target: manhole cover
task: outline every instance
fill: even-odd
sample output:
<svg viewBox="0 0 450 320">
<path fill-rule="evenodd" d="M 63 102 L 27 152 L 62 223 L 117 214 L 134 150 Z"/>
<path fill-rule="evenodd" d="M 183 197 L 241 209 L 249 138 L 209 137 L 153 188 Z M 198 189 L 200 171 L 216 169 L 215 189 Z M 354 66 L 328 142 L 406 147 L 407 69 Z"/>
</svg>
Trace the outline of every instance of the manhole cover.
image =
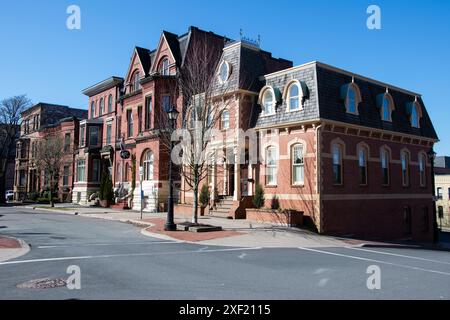
<svg viewBox="0 0 450 320">
<path fill-rule="evenodd" d="M 31 280 L 21 284 L 17 284 L 17 288 L 28 289 L 48 289 L 60 287 L 65 287 L 66 285 L 66 280 L 61 278 L 53 279 L 47 278 L 45 278 L 41 279 Z"/>
</svg>

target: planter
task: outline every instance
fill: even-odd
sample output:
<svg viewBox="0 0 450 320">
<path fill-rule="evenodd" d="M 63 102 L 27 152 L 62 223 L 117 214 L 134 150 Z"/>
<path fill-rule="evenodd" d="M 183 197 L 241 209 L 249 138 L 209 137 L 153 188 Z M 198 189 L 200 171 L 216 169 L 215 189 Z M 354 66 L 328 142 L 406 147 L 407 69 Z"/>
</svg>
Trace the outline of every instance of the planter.
<svg viewBox="0 0 450 320">
<path fill-rule="evenodd" d="M 99 203 L 100 201 L 100 206 L 104 208 L 109 208 L 111 204 L 111 201 L 107 200 L 100 200 Z"/>
<path fill-rule="evenodd" d="M 269 209 L 246 209 L 246 220 L 259 223 L 266 223 L 274 225 L 278 225 L 292 227 L 299 226 L 303 225 L 303 213 L 295 210 L 285 210 L 281 211 Z"/>
</svg>

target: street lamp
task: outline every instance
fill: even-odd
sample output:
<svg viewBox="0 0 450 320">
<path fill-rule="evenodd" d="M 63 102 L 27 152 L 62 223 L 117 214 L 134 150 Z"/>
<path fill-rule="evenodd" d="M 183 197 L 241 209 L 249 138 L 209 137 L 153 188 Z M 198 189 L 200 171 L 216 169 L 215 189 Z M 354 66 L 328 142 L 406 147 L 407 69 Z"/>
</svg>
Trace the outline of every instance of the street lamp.
<svg viewBox="0 0 450 320">
<path fill-rule="evenodd" d="M 172 132 L 175 128 L 175 124 L 179 113 L 173 105 L 169 110 L 166 111 L 168 115 L 170 127 L 170 135 L 169 139 L 170 141 L 169 164 L 169 188 L 168 207 L 167 220 L 165 226 L 166 231 L 176 231 L 176 226 L 174 222 L 174 215 L 173 192 L 173 188 L 172 167 L 172 163 L 171 156 L 173 148 L 173 143 L 171 137 Z"/>
<path fill-rule="evenodd" d="M 429 161 L 430 161 L 431 169 L 432 194 L 433 198 L 433 242 L 436 243 L 439 241 L 439 234 L 437 222 L 436 204 L 435 187 L 435 175 L 434 164 L 436 156 L 436 154 L 433 149 L 432 147 L 428 153 L 427 153 Z"/>
</svg>

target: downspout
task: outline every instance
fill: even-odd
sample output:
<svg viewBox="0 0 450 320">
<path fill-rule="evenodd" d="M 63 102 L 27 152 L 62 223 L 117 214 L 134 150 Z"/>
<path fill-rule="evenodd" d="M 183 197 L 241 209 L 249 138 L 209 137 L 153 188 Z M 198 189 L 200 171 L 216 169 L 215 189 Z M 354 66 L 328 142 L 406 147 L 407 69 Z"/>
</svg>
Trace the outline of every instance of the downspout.
<svg viewBox="0 0 450 320">
<path fill-rule="evenodd" d="M 321 134 L 322 124 L 320 124 L 315 128 L 316 130 L 316 176 L 317 174 L 316 181 L 317 195 L 318 209 L 319 219 L 318 232 L 322 234 L 323 227 L 322 204 L 321 197 L 322 193 L 321 176 L 321 168 L 322 170 L 321 161 Z"/>
</svg>

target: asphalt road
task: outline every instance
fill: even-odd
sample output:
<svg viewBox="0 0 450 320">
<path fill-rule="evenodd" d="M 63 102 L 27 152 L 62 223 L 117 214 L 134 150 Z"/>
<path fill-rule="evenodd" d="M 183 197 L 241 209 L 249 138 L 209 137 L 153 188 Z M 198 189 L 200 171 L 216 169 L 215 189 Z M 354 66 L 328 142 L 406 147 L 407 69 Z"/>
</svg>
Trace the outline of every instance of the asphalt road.
<svg viewBox="0 0 450 320">
<path fill-rule="evenodd" d="M 0 263 L 0 299 L 450 299 L 450 252 L 406 249 L 374 249 L 336 248 L 314 249 L 303 248 L 281 249 L 250 249 L 206 246 L 158 240 L 141 235 L 139 228 L 124 223 L 53 213 L 34 212 L 30 210 L 0 207 L 0 234 L 13 236 L 24 240 L 33 247 L 29 253 L 14 260 Z M 42 289 L 19 289 L 16 285 L 35 279 L 50 278 L 68 279 L 67 268 L 72 265 L 79 266 L 81 273 L 81 290 L 70 290 L 66 287 Z M 369 290 L 367 286 L 367 268 L 373 265 L 380 267 L 381 289 Z"/>
</svg>

